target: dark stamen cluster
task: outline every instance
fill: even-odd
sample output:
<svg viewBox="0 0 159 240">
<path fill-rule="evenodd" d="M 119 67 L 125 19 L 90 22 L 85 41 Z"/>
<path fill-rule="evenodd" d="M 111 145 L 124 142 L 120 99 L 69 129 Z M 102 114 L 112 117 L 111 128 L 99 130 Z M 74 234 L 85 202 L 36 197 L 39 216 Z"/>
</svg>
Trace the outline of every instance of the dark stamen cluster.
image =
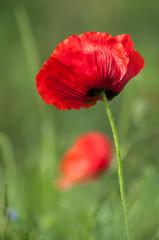
<svg viewBox="0 0 159 240">
<path fill-rule="evenodd" d="M 99 96 L 103 90 L 104 89 L 92 88 L 87 92 L 87 96 L 90 97 L 92 97 Z M 105 90 L 105 93 L 107 97 L 107 99 L 111 100 L 112 99 L 119 94 L 119 93 L 112 90 Z"/>
</svg>

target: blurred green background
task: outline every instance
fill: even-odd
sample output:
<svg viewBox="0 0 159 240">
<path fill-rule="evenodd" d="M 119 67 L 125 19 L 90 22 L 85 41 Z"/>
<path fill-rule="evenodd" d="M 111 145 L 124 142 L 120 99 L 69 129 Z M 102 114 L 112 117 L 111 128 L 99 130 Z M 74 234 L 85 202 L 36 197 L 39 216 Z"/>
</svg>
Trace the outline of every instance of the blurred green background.
<svg viewBox="0 0 159 240">
<path fill-rule="evenodd" d="M 35 78 L 38 71 L 53 51 L 58 43 L 71 35 L 91 31 L 109 32 L 113 36 L 124 33 L 130 34 L 135 44 L 134 48 L 138 50 L 145 59 L 145 66 L 140 75 L 130 81 L 120 95 L 115 98 L 110 104 L 117 127 L 123 157 L 125 189 L 127 195 L 131 234 L 131 239 L 138 240 L 155 240 L 159 239 L 159 106 L 159 13 L 159 2 L 155 0 L 147 1 L 139 0 L 100 0 L 96 1 L 84 0 L 79 1 L 67 0 L 40 1 L 35 0 L 17 1 L 4 1 L 0 0 L 0 57 L 1 61 L 0 68 L 0 110 L 1 114 L 0 121 L 0 239 L 11 240 L 103 240 L 125 240 L 124 222 L 120 199 L 117 173 L 115 160 L 111 169 L 100 178 L 94 182 L 74 187 L 66 192 L 60 193 L 53 187 L 52 182 L 58 175 L 57 166 L 62 155 L 79 134 L 92 130 L 97 130 L 107 134 L 112 138 L 110 127 L 105 112 L 104 104 L 100 102 L 88 109 L 65 111 L 60 111 L 44 103 L 36 91 Z M 11 213 L 6 215 L 6 210 L 11 212 L 13 210 L 18 214 L 18 218 L 12 222 Z"/>
</svg>

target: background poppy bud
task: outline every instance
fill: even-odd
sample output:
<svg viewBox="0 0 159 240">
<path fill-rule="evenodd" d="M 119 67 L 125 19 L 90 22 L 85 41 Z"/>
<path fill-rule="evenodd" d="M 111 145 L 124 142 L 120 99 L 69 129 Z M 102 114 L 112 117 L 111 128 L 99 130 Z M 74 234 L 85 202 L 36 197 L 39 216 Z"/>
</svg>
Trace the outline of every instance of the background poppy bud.
<svg viewBox="0 0 159 240">
<path fill-rule="evenodd" d="M 103 171 L 107 169 L 112 159 L 113 152 L 112 148 L 112 144 L 108 137 L 104 135 L 99 132 L 89 132 L 82 135 L 77 139 L 73 145 L 64 155 L 61 160 L 59 167 L 62 176 L 58 179 L 54 181 L 56 185 L 59 189 L 64 190 L 68 188 L 77 183 L 80 183 L 94 178 L 98 175 Z"/>
</svg>

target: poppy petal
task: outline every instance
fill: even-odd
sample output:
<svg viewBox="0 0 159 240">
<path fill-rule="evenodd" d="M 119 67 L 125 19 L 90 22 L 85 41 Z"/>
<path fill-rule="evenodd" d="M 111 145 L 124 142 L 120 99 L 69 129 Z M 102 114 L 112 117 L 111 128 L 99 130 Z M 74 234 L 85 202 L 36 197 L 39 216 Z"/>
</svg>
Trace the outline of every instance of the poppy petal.
<svg viewBox="0 0 159 240">
<path fill-rule="evenodd" d="M 126 73 L 122 80 L 117 84 L 114 86 L 113 90 L 117 92 L 121 92 L 121 91 L 125 86 L 129 80 L 135 76 L 140 73 L 141 69 L 144 68 L 145 62 L 141 55 L 137 51 L 133 49 L 131 53 L 130 52 L 129 61 L 128 68 Z"/>
<path fill-rule="evenodd" d="M 132 40 L 131 41 L 131 36 L 127 34 L 120 34 L 122 35 L 118 35 L 114 38 L 117 39 L 121 44 L 122 42 L 123 48 L 124 46 L 126 53 L 127 51 L 128 57 L 131 52 L 133 48 L 134 44 Z"/>
<path fill-rule="evenodd" d="M 74 35 L 69 37 L 58 45 L 51 56 L 37 75 L 36 79 L 36 83 L 38 91 L 44 101 L 49 104 L 52 104 L 59 109 L 69 109 L 73 108 L 78 109 L 82 107 L 87 108 L 95 104 L 98 99 L 100 99 L 99 94 L 97 96 L 89 97 L 87 93 L 93 88 L 100 89 L 110 89 L 122 79 L 127 70 L 128 58 L 123 45 L 109 34 L 96 32 L 91 32 L 78 35 Z"/>
<path fill-rule="evenodd" d="M 62 158 L 61 163 L 60 161 L 59 169 L 62 175 L 61 177 L 57 179 L 54 183 L 58 188 L 63 190 L 68 188 L 77 183 L 80 183 L 94 178 L 98 175 L 103 171 L 107 169 L 112 159 L 113 152 L 112 148 L 112 144 L 108 137 L 98 132 L 89 132 L 84 134 L 77 139 L 72 147 L 69 149 L 67 151 Z"/>
<path fill-rule="evenodd" d="M 86 179 L 91 177 L 92 173 L 92 167 L 93 163 L 91 163 L 91 159 L 87 156 L 88 149 L 87 152 L 81 153 L 81 151 L 80 150 L 76 148 L 76 149 L 73 148 L 67 151 L 67 152 L 64 156 L 60 169 L 63 172 L 67 174 L 67 179 L 68 179 L 72 182 L 76 182 L 86 180 Z"/>
</svg>

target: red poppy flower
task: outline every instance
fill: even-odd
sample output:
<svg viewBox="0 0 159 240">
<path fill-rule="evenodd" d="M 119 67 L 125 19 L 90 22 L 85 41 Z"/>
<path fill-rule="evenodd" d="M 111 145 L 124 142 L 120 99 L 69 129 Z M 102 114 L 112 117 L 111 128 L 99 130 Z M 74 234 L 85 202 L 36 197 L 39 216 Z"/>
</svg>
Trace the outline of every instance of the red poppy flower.
<svg viewBox="0 0 159 240">
<path fill-rule="evenodd" d="M 36 77 L 37 90 L 45 103 L 52 104 L 57 108 L 61 110 L 69 109 L 73 108 L 78 109 L 82 107 L 88 108 L 93 105 L 99 100 L 102 100 L 101 91 L 105 90 L 108 100 L 110 100 L 119 94 L 129 80 L 133 77 L 137 75 L 144 66 L 144 60 L 138 52 L 133 49 L 133 43 L 130 35 L 124 34 L 113 37 L 110 34 L 98 32 L 89 32 L 79 35 L 74 35 L 69 37 L 62 42 L 58 44 L 56 48 L 48 60 L 44 64 L 43 68 L 39 72 Z"/>
<path fill-rule="evenodd" d="M 112 149 L 112 145 L 108 137 L 98 132 L 90 132 L 80 136 L 75 142 L 73 146 L 66 152 L 62 158 L 60 165 L 60 171 L 62 175 L 59 179 L 55 180 L 56 186 L 60 189 L 66 189 L 70 187 L 74 184 L 82 182 L 91 179 L 95 177 L 103 171 L 107 169 L 109 165 L 112 158 L 113 151 Z"/>
</svg>

